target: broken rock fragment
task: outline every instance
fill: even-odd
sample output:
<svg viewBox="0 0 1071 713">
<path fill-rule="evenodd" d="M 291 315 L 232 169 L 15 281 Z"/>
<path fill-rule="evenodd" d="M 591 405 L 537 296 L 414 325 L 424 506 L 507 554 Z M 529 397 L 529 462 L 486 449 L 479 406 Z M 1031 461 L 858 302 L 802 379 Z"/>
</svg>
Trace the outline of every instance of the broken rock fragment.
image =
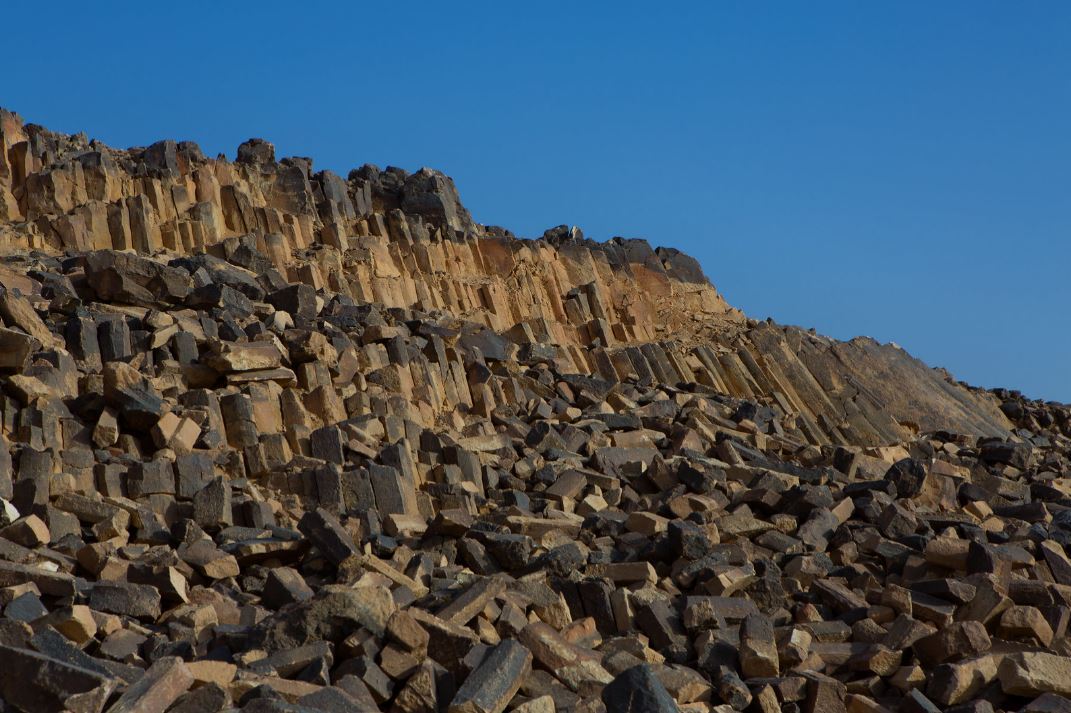
<svg viewBox="0 0 1071 713">
<path fill-rule="evenodd" d="M 489 652 L 483 662 L 469 677 L 457 692 L 449 707 L 450 713 L 501 713 L 507 706 L 521 686 L 531 669 L 532 655 L 523 645 L 513 640 L 506 640 Z"/>
<path fill-rule="evenodd" d="M 621 711 L 625 713 L 677 713 L 679 709 L 662 684 L 647 664 L 640 664 L 623 672 L 603 689 L 602 700 L 608 710 Z"/>
</svg>

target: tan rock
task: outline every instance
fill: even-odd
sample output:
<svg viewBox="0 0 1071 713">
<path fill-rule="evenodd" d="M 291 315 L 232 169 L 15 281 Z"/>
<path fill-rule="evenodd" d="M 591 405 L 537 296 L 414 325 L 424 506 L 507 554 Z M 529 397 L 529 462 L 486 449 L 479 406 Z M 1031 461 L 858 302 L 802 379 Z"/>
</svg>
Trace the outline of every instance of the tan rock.
<svg viewBox="0 0 1071 713">
<path fill-rule="evenodd" d="M 274 342 L 249 342 L 245 343 L 223 342 L 214 346 L 214 353 L 207 358 L 207 363 L 215 369 L 223 373 L 275 369 L 281 366 L 283 356 Z"/>
<path fill-rule="evenodd" d="M 1002 690 L 1006 693 L 1019 696 L 1032 697 L 1047 693 L 1053 693 L 1065 696 L 1071 696 L 1071 658 L 1042 652 L 1021 652 L 1007 655 L 999 665 L 998 674 Z"/>
<path fill-rule="evenodd" d="M 50 625 L 77 645 L 81 646 L 85 644 L 95 636 L 98 630 L 98 626 L 89 607 L 84 605 L 72 605 L 52 611 L 46 618 Z"/>
<path fill-rule="evenodd" d="M 51 345 L 55 342 L 51 332 L 26 298 L 9 289 L 0 287 L 0 317 L 8 327 L 17 327 L 36 339 L 43 345 Z"/>
<path fill-rule="evenodd" d="M 109 709 L 109 713 L 164 713 L 177 698 L 190 688 L 194 682 L 194 678 L 187 666 L 182 660 L 176 657 L 165 657 L 156 661 L 135 684 L 131 685 Z"/>
<path fill-rule="evenodd" d="M 534 622 L 525 627 L 518 636 L 519 641 L 530 650 L 535 658 L 543 667 L 552 672 L 564 667 L 574 665 L 582 661 L 599 661 L 599 656 L 588 650 L 569 642 L 550 626 L 542 622 Z"/>
<path fill-rule="evenodd" d="M 96 445 L 101 448 L 106 448 L 115 444 L 118 440 L 120 433 L 117 414 L 112 408 L 107 407 L 102 410 L 93 431 L 93 440 Z"/>
<path fill-rule="evenodd" d="M 780 674 L 778 653 L 772 625 L 768 618 L 760 614 L 751 614 L 742 622 L 740 630 L 740 645 L 739 654 L 741 671 L 746 678 L 757 678 L 776 677 Z"/>
<path fill-rule="evenodd" d="M 237 665 L 228 662 L 212 660 L 199 660 L 186 663 L 196 686 L 213 683 L 224 687 L 234 680 L 237 670 Z"/>
<path fill-rule="evenodd" d="M 0 531 L 0 537 L 30 548 L 46 545 L 51 541 L 51 535 L 48 527 L 44 521 L 36 515 L 32 514 L 17 520 Z"/>
<path fill-rule="evenodd" d="M 1054 634 L 1050 625 L 1040 610 L 1032 606 L 1015 605 L 1010 607 L 1001 615 L 998 632 L 1001 637 L 1009 639 L 1034 638 L 1041 646 L 1048 647 L 1052 642 Z"/>
<path fill-rule="evenodd" d="M 625 523 L 625 527 L 630 531 L 650 536 L 666 531 L 668 524 L 667 518 L 651 513 L 638 511 L 631 513 Z"/>
</svg>

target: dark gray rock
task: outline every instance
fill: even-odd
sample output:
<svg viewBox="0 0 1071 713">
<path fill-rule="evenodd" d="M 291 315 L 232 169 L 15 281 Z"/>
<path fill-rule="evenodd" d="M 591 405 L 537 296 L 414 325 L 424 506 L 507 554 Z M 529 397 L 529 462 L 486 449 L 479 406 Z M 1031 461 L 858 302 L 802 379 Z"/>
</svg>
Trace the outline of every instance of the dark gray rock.
<svg viewBox="0 0 1071 713">
<path fill-rule="evenodd" d="M 625 670 L 604 687 L 600 696 L 608 712 L 621 713 L 678 713 L 679 709 L 666 689 L 647 664 L 641 664 Z"/>
</svg>

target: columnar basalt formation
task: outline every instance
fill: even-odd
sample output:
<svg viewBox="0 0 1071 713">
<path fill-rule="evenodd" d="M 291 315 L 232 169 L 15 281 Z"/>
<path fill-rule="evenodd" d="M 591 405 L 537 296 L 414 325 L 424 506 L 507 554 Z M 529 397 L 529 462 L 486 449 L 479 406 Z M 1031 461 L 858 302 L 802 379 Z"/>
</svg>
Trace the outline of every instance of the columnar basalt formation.
<svg viewBox="0 0 1071 713">
<path fill-rule="evenodd" d="M 516 326 L 566 346 L 651 340 L 677 325 L 656 320 L 660 311 L 713 319 L 740 320 L 709 284 L 694 261 L 672 250 L 653 251 L 644 241 L 631 240 L 602 245 L 584 241 L 575 230 L 554 229 L 541 241 L 516 241 L 507 231 L 476 225 L 462 205 L 451 178 L 426 168 L 411 175 L 399 169 L 364 166 L 343 179 L 329 171 L 313 172 L 310 158 L 275 160 L 273 145 L 256 139 L 239 146 L 237 161 L 205 158 L 195 143 L 163 141 L 144 149 L 117 151 L 81 136 L 58 135 L 34 125 L 23 126 L 15 114 L 0 114 L 0 142 L 7 160 L 0 164 L 1 243 L 9 249 L 74 250 L 112 249 L 187 254 L 225 245 L 228 239 L 249 237 L 283 277 L 390 307 L 444 310 L 503 331 Z"/>
<path fill-rule="evenodd" d="M 329 171 L 313 172 L 311 158 L 276 159 L 273 145 L 257 138 L 240 145 L 235 162 L 208 158 L 191 142 L 161 141 L 149 147 L 118 151 L 84 137 L 55 134 L 4 111 L 0 116 L 0 219 L 0 244 L 10 250 L 81 251 L 96 249 L 134 250 L 145 255 L 208 252 L 256 273 L 273 266 L 282 279 L 384 306 L 444 312 L 508 335 L 511 342 L 549 346 L 559 369 L 615 380 L 633 377 L 676 383 L 698 381 L 737 397 L 766 399 L 795 421 L 801 438 L 815 444 L 850 443 L 873 445 L 904 439 L 914 425 L 927 430 L 943 428 L 985 435 L 1004 435 L 1009 425 L 991 400 L 968 392 L 892 347 L 865 341 L 840 343 L 795 330 L 750 323 L 725 303 L 694 260 L 672 249 L 653 249 L 643 240 L 585 241 L 576 229 L 555 228 L 538 240 L 517 240 L 505 230 L 475 224 L 448 176 L 425 168 L 415 173 L 364 166 L 343 179 Z"/>
<path fill-rule="evenodd" d="M 254 711 L 541 712 L 1063 710 L 1071 676 L 1071 408 L 961 385 L 890 344 L 833 340 L 800 329 L 751 320 L 727 305 L 691 257 L 638 240 L 586 241 L 576 228 L 558 227 L 531 241 L 473 222 L 450 179 L 438 172 L 361 167 L 344 180 L 302 158 L 276 160 L 272 145 L 257 138 L 239 146 L 236 161 L 206 158 L 193 143 L 166 141 L 127 151 L 48 131 L 0 110 L 0 696 L 5 711 Z"/>
</svg>

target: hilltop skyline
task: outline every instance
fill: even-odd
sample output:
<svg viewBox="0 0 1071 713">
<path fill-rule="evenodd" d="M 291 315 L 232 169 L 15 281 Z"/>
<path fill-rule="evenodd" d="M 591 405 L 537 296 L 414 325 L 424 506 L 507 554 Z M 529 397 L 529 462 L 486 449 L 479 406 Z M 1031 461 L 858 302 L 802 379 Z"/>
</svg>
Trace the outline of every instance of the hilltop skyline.
<svg viewBox="0 0 1071 713">
<path fill-rule="evenodd" d="M 14 72 L 2 104 L 53 130 L 88 133 L 119 148 L 167 137 L 196 140 L 208 154 L 232 153 L 251 133 L 275 142 L 280 156 L 303 155 L 341 174 L 363 163 L 438 168 L 454 178 L 475 219 L 533 237 L 555 224 L 576 224 L 591 238 L 638 237 L 694 255 L 726 299 L 752 316 L 808 327 L 841 339 L 863 334 L 897 345 L 977 386 L 1018 388 L 1031 397 L 1071 401 L 1071 334 L 1066 328 L 1071 201 L 1066 190 L 1071 141 L 1064 128 L 1071 119 L 1071 51 L 1063 40 L 1071 26 L 1071 8 L 1056 2 L 1011 9 L 998 3 L 901 4 L 894 8 L 863 8 L 847 3 L 765 10 L 728 4 L 682 10 L 679 16 L 652 16 L 627 3 L 612 13 L 598 6 L 513 14 L 480 2 L 464 8 L 333 9 L 294 18 L 270 2 L 256 16 L 223 7 L 206 12 L 201 30 L 189 33 L 181 51 L 156 54 L 153 36 L 136 28 L 179 21 L 177 10 L 105 8 L 77 27 L 57 27 L 53 41 L 75 43 L 82 34 L 126 28 L 127 43 L 106 43 L 80 59 L 78 73 L 117 78 L 110 82 L 71 82 L 72 68 L 61 55 L 36 52 L 28 33 L 12 36 L 14 57 L 35 57 L 32 71 Z M 263 41 L 283 27 L 302 42 L 277 45 Z M 154 62 L 131 61 L 153 51 Z"/>
</svg>

